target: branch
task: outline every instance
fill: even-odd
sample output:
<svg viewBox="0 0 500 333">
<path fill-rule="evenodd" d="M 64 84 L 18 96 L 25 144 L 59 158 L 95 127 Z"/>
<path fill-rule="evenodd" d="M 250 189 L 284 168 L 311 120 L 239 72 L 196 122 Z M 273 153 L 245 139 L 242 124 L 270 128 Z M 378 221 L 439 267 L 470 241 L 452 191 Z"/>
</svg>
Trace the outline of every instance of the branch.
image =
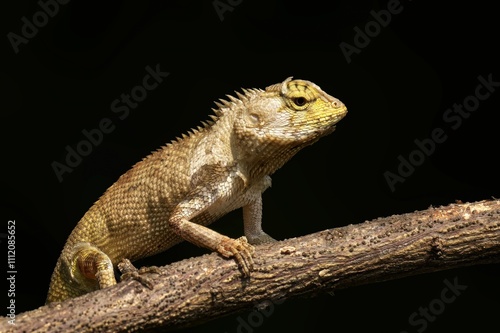
<svg viewBox="0 0 500 333">
<path fill-rule="evenodd" d="M 54 305 L 45 306 L 16 316 L 16 326 L 10 325 L 5 321 L 0 322 L 0 331 L 59 332 L 131 332 L 161 328 L 165 330 L 191 326 L 219 317 L 252 308 L 255 303 L 272 300 L 277 303 L 293 297 L 315 294 L 370 283 L 394 279 L 406 276 L 472 265 L 500 262 L 500 200 L 495 200 L 451 205 L 382 218 L 360 224 L 331 229 L 298 238 L 257 246 L 255 254 L 255 268 L 250 279 L 243 279 L 233 260 L 226 260 L 215 254 L 206 255 L 181 261 L 161 268 L 162 275 L 150 275 L 155 284 L 154 290 L 148 290 L 135 281 L 127 281 L 114 286 Z"/>
</svg>

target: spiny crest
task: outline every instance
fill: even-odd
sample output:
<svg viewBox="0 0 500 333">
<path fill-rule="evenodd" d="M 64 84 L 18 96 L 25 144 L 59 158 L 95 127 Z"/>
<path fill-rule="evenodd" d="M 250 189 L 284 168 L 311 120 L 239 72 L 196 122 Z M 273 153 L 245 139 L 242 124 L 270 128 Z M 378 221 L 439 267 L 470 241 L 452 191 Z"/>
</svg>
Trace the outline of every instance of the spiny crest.
<svg viewBox="0 0 500 333">
<path fill-rule="evenodd" d="M 268 91 L 281 91 L 292 78 L 293 77 L 289 77 L 284 82 L 269 86 L 265 90 L 258 88 L 241 88 L 242 92 L 234 91 L 237 97 L 227 94 L 226 95 L 227 99 L 220 98 L 219 100 L 214 102 L 217 108 L 212 108 L 213 114 L 209 115 L 210 119 L 205 121 L 201 121 L 202 126 L 198 126 L 187 131 L 187 133 L 182 133 L 181 137 L 177 137 L 165 145 L 167 146 L 174 145 L 192 136 L 194 136 L 210 128 L 227 112 L 233 108 L 233 106 L 239 106 L 248 101 L 250 97 Z M 161 148 L 157 150 L 163 149 Z"/>
<path fill-rule="evenodd" d="M 248 101 L 249 97 L 257 93 L 262 92 L 262 90 L 258 89 L 246 89 L 242 88 L 242 93 L 238 91 L 235 91 L 236 97 L 232 95 L 226 94 L 227 99 L 220 98 L 219 101 L 214 102 L 218 109 L 212 109 L 217 117 L 222 116 L 226 111 L 234 106 L 239 106 Z"/>
<path fill-rule="evenodd" d="M 167 143 L 167 146 L 178 143 L 190 137 L 198 134 L 212 127 L 224 114 L 234 106 L 240 106 L 248 100 L 250 96 L 263 92 L 263 90 L 261 89 L 252 88 L 248 89 L 242 88 L 242 92 L 234 91 L 237 97 L 227 94 L 226 93 L 227 99 L 220 98 L 219 101 L 214 102 L 217 108 L 212 108 L 213 114 L 209 115 L 210 120 L 202 121 L 201 120 L 202 126 L 198 126 L 187 131 L 187 134 L 183 133 L 181 138 L 177 137 L 169 143 Z"/>
</svg>

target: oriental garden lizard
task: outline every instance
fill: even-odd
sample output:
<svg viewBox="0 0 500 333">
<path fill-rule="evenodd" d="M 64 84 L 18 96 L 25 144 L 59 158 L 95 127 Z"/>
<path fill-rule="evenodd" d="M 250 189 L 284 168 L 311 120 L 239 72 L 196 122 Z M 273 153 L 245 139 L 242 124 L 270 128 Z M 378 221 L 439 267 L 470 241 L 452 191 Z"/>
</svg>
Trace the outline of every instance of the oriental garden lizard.
<svg viewBox="0 0 500 333">
<path fill-rule="evenodd" d="M 335 125 L 348 113 L 345 104 L 324 92 L 312 82 L 287 78 L 284 82 L 272 85 L 264 89 L 242 89 L 242 93 L 236 92 L 237 97 L 228 96 L 228 100 L 220 100 L 209 121 L 159 149 L 137 163 L 114 183 L 105 192 L 83 216 L 70 235 L 58 260 L 51 279 L 47 302 L 60 301 L 116 284 L 114 268 L 121 268 L 137 279 L 138 274 L 131 274 L 131 261 L 157 254 L 184 240 L 218 253 L 225 258 L 234 258 L 243 276 L 249 276 L 253 266 L 253 245 L 273 241 L 261 228 L 262 206 L 262 194 L 271 184 L 270 176 L 300 150 L 334 131 Z M 244 236 L 234 240 L 206 226 L 227 213 L 241 207 L 243 211 Z"/>
</svg>

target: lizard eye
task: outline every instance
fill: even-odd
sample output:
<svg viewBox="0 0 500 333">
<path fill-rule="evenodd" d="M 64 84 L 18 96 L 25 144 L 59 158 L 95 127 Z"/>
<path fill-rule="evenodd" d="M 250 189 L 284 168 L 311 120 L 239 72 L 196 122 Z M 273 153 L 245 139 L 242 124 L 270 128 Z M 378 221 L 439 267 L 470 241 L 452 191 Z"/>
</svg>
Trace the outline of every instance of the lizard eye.
<svg viewBox="0 0 500 333">
<path fill-rule="evenodd" d="M 307 102 L 306 98 L 304 97 L 296 97 L 292 99 L 293 103 L 298 106 L 300 107 L 304 106 Z"/>
</svg>

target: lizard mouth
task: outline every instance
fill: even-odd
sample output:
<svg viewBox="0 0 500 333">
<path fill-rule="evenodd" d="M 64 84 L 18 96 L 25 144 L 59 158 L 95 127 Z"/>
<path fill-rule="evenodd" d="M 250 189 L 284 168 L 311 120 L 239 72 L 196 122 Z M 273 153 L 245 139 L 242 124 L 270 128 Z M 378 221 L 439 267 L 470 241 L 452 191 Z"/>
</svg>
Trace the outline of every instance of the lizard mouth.
<svg viewBox="0 0 500 333">
<path fill-rule="evenodd" d="M 346 116 L 348 112 L 346 107 L 342 104 L 340 107 L 336 107 L 333 112 L 330 113 L 325 116 L 321 117 L 320 116 L 319 123 L 328 127 L 332 126 L 336 124 Z"/>
<path fill-rule="evenodd" d="M 313 127 L 317 129 L 315 129 L 314 133 L 316 137 L 320 137 L 325 136 L 333 132 L 336 128 L 336 124 L 346 116 L 348 112 L 346 107 L 342 104 L 340 107 L 336 107 L 333 112 L 326 115 L 322 115 L 321 117 L 317 118 Z"/>
</svg>

